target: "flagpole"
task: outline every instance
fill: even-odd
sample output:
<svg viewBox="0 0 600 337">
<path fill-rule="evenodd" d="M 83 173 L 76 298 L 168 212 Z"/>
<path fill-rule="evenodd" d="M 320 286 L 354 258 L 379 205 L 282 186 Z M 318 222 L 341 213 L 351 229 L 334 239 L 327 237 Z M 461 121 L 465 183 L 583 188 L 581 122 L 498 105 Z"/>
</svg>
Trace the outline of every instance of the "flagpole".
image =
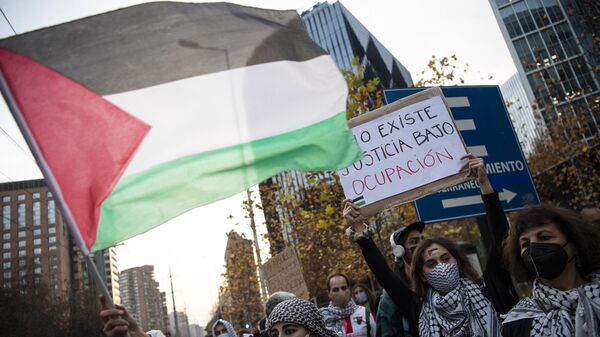
<svg viewBox="0 0 600 337">
<path fill-rule="evenodd" d="M 107 287 L 104 279 L 100 274 L 95 264 L 92 260 L 89 249 L 87 248 L 70 210 L 63 197 L 62 193 L 54 176 L 47 163 L 41 154 L 39 147 L 32 134 L 7 84 L 4 75 L 0 69 L 0 89 L 10 111 L 13 116 L 39 167 L 48 184 L 49 188 L 53 194 L 71 235 L 74 239 L 83 256 L 88 269 L 99 293 L 104 296 L 110 306 L 114 307 L 113 299 Z"/>
</svg>

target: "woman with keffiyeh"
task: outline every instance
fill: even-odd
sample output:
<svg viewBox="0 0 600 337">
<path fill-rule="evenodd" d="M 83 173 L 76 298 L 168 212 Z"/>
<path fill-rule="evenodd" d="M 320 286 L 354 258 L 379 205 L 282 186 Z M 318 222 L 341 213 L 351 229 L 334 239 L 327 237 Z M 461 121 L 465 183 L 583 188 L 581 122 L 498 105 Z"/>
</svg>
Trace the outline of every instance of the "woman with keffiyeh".
<svg viewBox="0 0 600 337">
<path fill-rule="evenodd" d="M 482 160 L 471 155 L 463 157 L 468 160 L 463 169 L 469 177 L 477 179 L 481 190 L 492 240 L 488 249 L 488 262 L 481 279 L 477 274 L 457 245 L 445 238 L 433 238 L 422 241 L 414 252 L 411 277 L 413 285 L 412 289 L 406 286 L 387 265 L 386 260 L 372 240 L 370 228 L 361 220 L 358 208 L 349 201 L 345 202 L 344 215 L 352 226 L 348 231 L 351 236 L 359 245 L 367 263 L 379 282 L 393 300 L 401 314 L 408 318 L 411 311 L 420 312 L 418 322 L 409 322 L 419 326 L 419 336 L 428 337 L 450 336 L 455 337 L 500 337 L 500 325 L 497 313 L 506 313 L 518 300 L 508 272 L 502 267 L 501 254 L 501 243 L 508 231 L 508 224 L 497 193 L 493 189 L 490 183 Z"/>
<path fill-rule="evenodd" d="M 550 206 L 541 206 L 531 208 L 521 213 L 511 228 L 503 249 L 512 273 L 519 280 L 533 280 L 533 289 L 532 296 L 521 300 L 506 316 L 502 326 L 502 332 L 504 337 L 555 337 L 596 337 L 600 336 L 600 234 L 592 225 L 578 214 L 564 209 Z"/>
</svg>

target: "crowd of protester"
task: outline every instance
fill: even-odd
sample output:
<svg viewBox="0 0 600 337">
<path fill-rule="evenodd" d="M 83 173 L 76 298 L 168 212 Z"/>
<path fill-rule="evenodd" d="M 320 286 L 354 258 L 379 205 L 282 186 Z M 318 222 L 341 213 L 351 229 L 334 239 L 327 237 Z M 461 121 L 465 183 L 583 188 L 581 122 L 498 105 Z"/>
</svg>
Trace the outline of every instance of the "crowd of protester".
<svg viewBox="0 0 600 337">
<path fill-rule="evenodd" d="M 327 279 L 329 305 L 319 308 L 314 303 L 283 292 L 272 294 L 265 304 L 265 316 L 252 334 L 256 337 L 383 337 L 502 336 L 506 337 L 553 336 L 600 337 L 600 209 L 585 207 L 580 214 L 566 209 L 545 205 L 531 207 L 519 213 L 510 226 L 498 195 L 491 185 L 482 159 L 467 155 L 463 170 L 470 178 L 478 180 L 492 238 L 486 247 L 487 263 L 480 275 L 456 243 L 443 237 L 424 237 L 425 224 L 418 222 L 399 227 L 389 238 L 395 260 L 392 269 L 372 238 L 374 231 L 361 216 L 358 208 L 349 200 L 345 200 L 343 214 L 350 226 L 347 231 L 348 237 L 358 245 L 369 268 L 384 290 L 378 297 L 364 284 L 353 284 L 347 276 L 339 272 L 332 273 Z M 110 337 L 123 336 L 127 331 L 131 337 L 154 337 L 153 332 L 145 333 L 121 305 L 110 310 L 102 300 L 103 308 L 101 314 L 106 335 Z M 218 319 L 212 327 L 212 337 L 237 337 L 236 331 L 229 321 Z M 513 285 L 513 281 L 530 283 L 532 290 L 529 296 L 520 299 Z"/>
</svg>

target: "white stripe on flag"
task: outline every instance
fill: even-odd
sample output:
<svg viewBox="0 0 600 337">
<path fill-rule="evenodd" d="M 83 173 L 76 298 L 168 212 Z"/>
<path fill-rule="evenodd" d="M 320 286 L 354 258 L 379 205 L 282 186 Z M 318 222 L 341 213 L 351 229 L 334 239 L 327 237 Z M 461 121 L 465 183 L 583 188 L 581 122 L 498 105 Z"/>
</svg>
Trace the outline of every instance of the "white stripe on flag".
<svg viewBox="0 0 600 337">
<path fill-rule="evenodd" d="M 138 90 L 106 96 L 106 99 L 152 126 L 124 174 L 140 172 L 159 164 L 190 155 L 253 141 L 281 134 L 309 126 L 345 111 L 347 89 L 346 82 L 328 54 L 303 62 L 280 61 L 188 78 Z"/>
</svg>

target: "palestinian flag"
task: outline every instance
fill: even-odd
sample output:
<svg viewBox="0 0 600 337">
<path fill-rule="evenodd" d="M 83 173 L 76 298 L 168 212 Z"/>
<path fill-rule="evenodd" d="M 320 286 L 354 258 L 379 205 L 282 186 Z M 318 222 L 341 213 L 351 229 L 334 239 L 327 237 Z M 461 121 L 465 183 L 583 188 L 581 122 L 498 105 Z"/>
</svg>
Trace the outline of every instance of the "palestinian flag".
<svg viewBox="0 0 600 337">
<path fill-rule="evenodd" d="M 134 6 L 0 40 L 0 69 L 17 106 L 15 118 L 24 120 L 34 145 L 59 187 L 58 196 L 63 198 L 78 226 L 88 249 L 99 250 L 149 230 L 191 209 L 231 196 L 284 170 L 334 170 L 348 166 L 360 157 L 360 152 L 347 125 L 344 112 L 347 92 L 345 82 L 331 58 L 310 40 L 296 11 L 274 11 L 222 3 L 197 4 L 160 2 Z"/>
</svg>

